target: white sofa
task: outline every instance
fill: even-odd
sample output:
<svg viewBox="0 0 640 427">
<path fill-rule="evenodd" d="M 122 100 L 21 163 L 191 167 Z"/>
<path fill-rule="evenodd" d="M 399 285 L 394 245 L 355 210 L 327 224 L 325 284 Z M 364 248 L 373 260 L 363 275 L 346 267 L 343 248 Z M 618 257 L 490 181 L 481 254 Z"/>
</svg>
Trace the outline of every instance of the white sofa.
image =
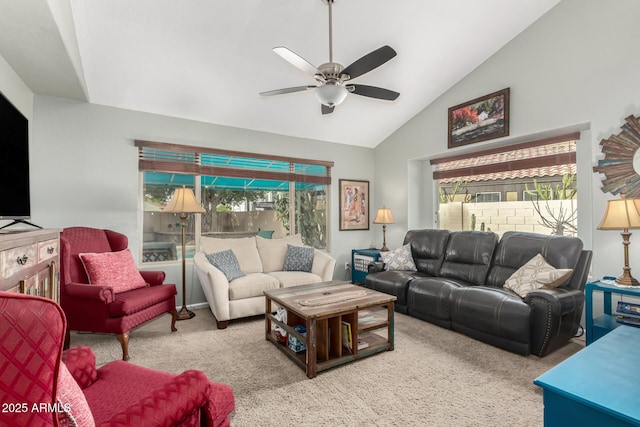
<svg viewBox="0 0 640 427">
<path fill-rule="evenodd" d="M 229 320 L 264 314 L 265 302 L 263 291 L 271 289 L 328 281 L 332 280 L 336 262 L 334 258 L 322 251 L 315 249 L 311 272 L 293 271 L 283 271 L 288 244 L 295 246 L 303 246 L 300 234 L 298 234 L 280 239 L 267 239 L 257 236 L 242 238 L 214 238 L 202 237 L 200 244 L 201 250 L 194 255 L 194 263 L 198 277 L 209 305 L 216 319 L 218 329 L 226 328 Z M 229 282 L 223 272 L 211 264 L 205 255 L 228 250 L 232 250 L 238 261 L 241 270 L 245 275 Z"/>
</svg>

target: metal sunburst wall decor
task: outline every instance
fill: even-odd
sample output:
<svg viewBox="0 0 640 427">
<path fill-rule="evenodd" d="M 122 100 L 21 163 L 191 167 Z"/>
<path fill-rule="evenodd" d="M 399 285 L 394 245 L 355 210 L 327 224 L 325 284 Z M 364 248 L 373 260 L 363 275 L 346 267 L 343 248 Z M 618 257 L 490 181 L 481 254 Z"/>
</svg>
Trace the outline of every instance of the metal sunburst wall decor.
<svg viewBox="0 0 640 427">
<path fill-rule="evenodd" d="M 640 169 L 640 129 L 640 118 L 632 115 L 625 118 L 626 123 L 621 126 L 622 131 L 618 134 L 602 140 L 600 144 L 604 159 L 598 161 L 598 165 L 593 167 L 593 171 L 604 174 L 606 178 L 602 180 L 602 191 L 629 198 L 640 198 L 640 176 L 634 165 L 635 159 L 636 167 Z"/>
</svg>

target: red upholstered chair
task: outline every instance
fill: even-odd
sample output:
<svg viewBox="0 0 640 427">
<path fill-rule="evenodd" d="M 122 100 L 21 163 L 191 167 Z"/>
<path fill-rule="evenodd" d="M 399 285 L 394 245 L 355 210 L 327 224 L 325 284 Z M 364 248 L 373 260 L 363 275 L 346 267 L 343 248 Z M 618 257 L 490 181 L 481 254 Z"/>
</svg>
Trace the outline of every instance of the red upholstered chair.
<svg viewBox="0 0 640 427">
<path fill-rule="evenodd" d="M 165 313 L 172 313 L 171 330 L 176 331 L 175 324 L 177 317 L 175 298 L 177 292 L 174 284 L 163 284 L 165 273 L 161 271 L 139 271 L 148 286 L 122 292 L 115 292 L 111 286 L 90 284 L 85 268 L 79 257 L 80 253 L 103 253 L 127 250 L 128 242 L 127 236 L 114 231 L 83 227 L 72 227 L 64 229 L 60 236 L 60 303 L 65 313 L 68 324 L 66 347 L 69 347 L 70 331 L 78 331 L 116 334 L 122 346 L 123 360 L 129 360 L 128 347 L 129 331 Z"/>
<path fill-rule="evenodd" d="M 230 424 L 229 415 L 235 407 L 233 391 L 229 386 L 209 381 L 202 371 L 188 370 L 179 375 L 152 370 L 121 361 L 114 361 L 96 370 L 94 353 L 87 347 L 78 347 L 62 352 L 66 323 L 62 309 L 52 300 L 15 293 L 0 292 L 0 401 L 3 406 L 0 416 L 0 426 L 53 426 L 72 425 L 71 418 L 76 421 L 84 415 L 98 426 L 226 426 Z M 65 366 L 72 375 L 68 382 L 63 381 Z"/>
</svg>

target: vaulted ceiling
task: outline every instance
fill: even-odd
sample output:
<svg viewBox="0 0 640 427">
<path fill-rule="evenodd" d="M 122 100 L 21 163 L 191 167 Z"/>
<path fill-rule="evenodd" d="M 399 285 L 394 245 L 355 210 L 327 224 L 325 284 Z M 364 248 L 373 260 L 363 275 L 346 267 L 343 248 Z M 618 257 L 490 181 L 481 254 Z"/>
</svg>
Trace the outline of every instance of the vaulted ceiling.
<svg viewBox="0 0 640 427">
<path fill-rule="evenodd" d="M 333 60 L 345 66 L 385 44 L 398 51 L 396 58 L 357 79 L 355 83 L 378 86 L 400 92 L 400 97 L 393 103 L 350 94 L 333 114 L 321 115 L 319 103 L 312 91 L 262 98 L 259 92 L 293 86 L 314 85 L 313 79 L 272 52 L 274 46 L 285 46 L 316 66 L 329 61 L 328 6 L 321 0 L 253 0 L 231 1 L 209 0 L 0 0 L 0 54 L 34 93 L 82 100 L 92 103 L 286 135 L 371 147 L 377 145 L 559 2 L 561 0 L 400 0 L 335 0 L 333 7 Z"/>
</svg>

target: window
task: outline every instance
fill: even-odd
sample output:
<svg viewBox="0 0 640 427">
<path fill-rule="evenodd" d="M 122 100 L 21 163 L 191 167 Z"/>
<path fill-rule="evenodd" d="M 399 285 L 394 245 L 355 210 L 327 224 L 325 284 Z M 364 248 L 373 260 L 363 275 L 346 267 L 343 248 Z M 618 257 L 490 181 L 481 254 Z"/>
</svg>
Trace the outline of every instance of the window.
<svg viewBox="0 0 640 427">
<path fill-rule="evenodd" d="M 143 263 L 181 259 L 181 232 L 179 215 L 161 212 L 175 190 L 183 185 L 193 189 L 205 210 L 204 214 L 188 215 L 186 231 L 186 258 L 193 257 L 200 236 L 219 237 L 243 237 L 257 235 L 275 238 L 300 233 L 305 244 L 321 249 L 327 247 L 327 199 L 331 181 L 330 173 L 333 162 L 318 161 L 167 144 L 144 141 L 136 141 L 139 151 L 139 166 L 142 176 L 143 210 Z"/>
<path fill-rule="evenodd" d="M 501 201 L 501 193 L 499 192 L 479 192 L 481 193 L 476 193 L 476 203 L 480 203 L 499 202 Z"/>
<path fill-rule="evenodd" d="M 544 234 L 575 234 L 577 230 L 577 217 L 576 200 L 577 194 L 575 140 L 579 138 L 579 134 L 571 134 L 558 137 L 508 146 L 440 159 L 431 160 L 434 180 L 438 183 L 439 198 L 438 223 L 440 228 L 454 230 L 476 230 L 493 231 L 499 234 L 509 230 L 537 232 Z"/>
</svg>

